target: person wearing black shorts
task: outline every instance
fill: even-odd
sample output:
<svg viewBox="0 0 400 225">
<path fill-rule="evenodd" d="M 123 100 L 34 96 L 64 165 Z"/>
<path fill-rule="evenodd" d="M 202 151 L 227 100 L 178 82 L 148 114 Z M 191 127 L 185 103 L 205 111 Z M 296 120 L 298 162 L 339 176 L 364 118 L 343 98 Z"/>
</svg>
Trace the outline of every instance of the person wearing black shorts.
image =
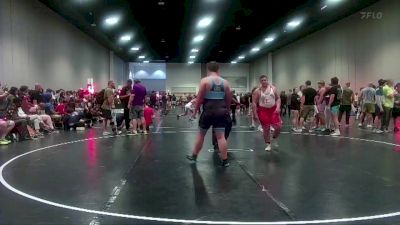
<svg viewBox="0 0 400 225">
<path fill-rule="evenodd" d="M 293 115 L 292 120 L 292 131 L 297 132 L 301 132 L 302 130 L 299 126 L 299 114 L 301 101 L 300 103 L 300 96 L 296 93 L 298 93 L 298 88 L 294 88 L 292 93 L 290 103 L 291 101 L 290 109 L 291 107 L 291 114 Z"/>
<path fill-rule="evenodd" d="M 227 151 L 227 143 L 225 137 L 225 130 L 230 119 L 229 116 L 229 106 L 231 105 L 232 95 L 229 83 L 219 76 L 219 68 L 218 63 L 212 62 L 207 65 L 208 76 L 202 79 L 200 85 L 197 102 L 193 116 L 195 118 L 201 106 L 204 108 L 200 116 L 199 125 L 200 131 L 197 137 L 194 149 L 193 148 L 192 154 L 186 157 L 191 161 L 196 161 L 198 155 L 203 147 L 204 139 L 208 129 L 212 127 L 215 132 L 215 134 L 218 144 L 222 166 L 226 167 L 229 166 Z"/>
</svg>

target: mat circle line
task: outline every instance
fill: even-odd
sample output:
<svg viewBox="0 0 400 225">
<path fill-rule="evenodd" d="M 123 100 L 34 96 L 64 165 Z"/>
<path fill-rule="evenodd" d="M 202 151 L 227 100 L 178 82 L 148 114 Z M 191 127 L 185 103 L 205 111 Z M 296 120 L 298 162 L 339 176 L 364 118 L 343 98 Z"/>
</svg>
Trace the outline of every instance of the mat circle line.
<svg viewBox="0 0 400 225">
<path fill-rule="evenodd" d="M 40 151 L 65 145 L 93 140 L 104 139 L 116 137 L 122 137 L 128 135 L 121 135 L 117 136 L 111 136 L 83 139 L 61 143 L 40 148 L 21 154 L 9 160 L 0 167 L 0 180 L 1 184 L 11 191 L 17 194 L 35 201 L 43 203 L 52 206 L 76 211 L 100 215 L 118 217 L 122 218 L 142 220 L 175 223 L 210 224 L 228 224 L 237 225 L 241 224 L 246 225 L 278 225 L 301 224 L 313 224 L 336 223 L 351 222 L 373 220 L 386 218 L 400 216 L 400 211 L 369 216 L 355 217 L 332 219 L 308 220 L 286 221 L 257 222 L 235 221 L 218 221 L 196 220 L 184 219 L 168 218 L 144 216 L 129 214 L 115 213 L 72 206 L 50 201 L 45 199 L 34 196 L 19 190 L 10 185 L 3 177 L 3 172 L 7 165 L 24 156 Z M 338 136 L 334 138 L 341 138 L 353 140 L 357 140 L 377 143 L 400 147 L 399 145 L 393 143 L 368 139 Z M 319 136 L 330 137 L 325 135 L 320 135 L 310 134 L 313 136 Z M 296 134 L 289 132 L 281 132 L 284 134 Z"/>
</svg>

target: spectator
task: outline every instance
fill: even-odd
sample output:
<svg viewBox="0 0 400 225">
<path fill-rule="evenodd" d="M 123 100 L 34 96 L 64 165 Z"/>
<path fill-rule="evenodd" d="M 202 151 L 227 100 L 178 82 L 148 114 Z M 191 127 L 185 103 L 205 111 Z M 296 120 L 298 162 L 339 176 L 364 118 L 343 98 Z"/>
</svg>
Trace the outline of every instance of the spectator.
<svg viewBox="0 0 400 225">
<path fill-rule="evenodd" d="M 107 131 L 108 122 L 109 122 L 112 129 L 113 133 L 116 133 L 116 128 L 114 122 L 112 118 L 111 110 L 115 108 L 114 97 L 115 82 L 113 80 L 109 80 L 107 88 L 104 90 L 104 94 L 103 103 L 101 107 L 102 111 L 102 117 L 104 118 L 103 123 L 103 135 L 106 136 L 111 134 L 111 133 Z"/>
<path fill-rule="evenodd" d="M 133 128 L 132 132 L 133 136 L 138 134 L 138 127 L 140 127 L 140 125 L 145 125 L 144 110 L 144 100 L 147 93 L 146 87 L 142 85 L 140 80 L 136 79 L 133 86 L 132 91 L 131 97 L 130 97 L 128 106 L 130 107 L 131 116 Z M 143 131 L 144 134 L 147 134 L 147 131 Z"/>
<path fill-rule="evenodd" d="M 130 122 L 131 122 L 130 118 L 129 107 L 128 109 L 129 100 L 132 90 L 132 85 L 133 83 L 131 79 L 129 79 L 126 84 L 121 90 L 119 98 L 120 98 L 122 105 L 124 109 L 124 116 L 123 118 L 125 122 L 125 127 L 128 132 L 130 129 Z"/>
<path fill-rule="evenodd" d="M 384 113 L 382 122 L 383 126 L 382 129 L 383 127 L 384 132 L 389 132 L 388 127 L 389 127 L 390 119 L 392 115 L 392 111 L 394 106 L 394 97 L 395 91 L 393 87 L 393 80 L 387 80 L 386 84 L 383 88 L 383 96 L 384 94 L 383 107 Z"/>
<path fill-rule="evenodd" d="M 343 95 L 342 93 L 342 97 L 340 100 L 339 116 L 338 119 L 340 124 L 342 117 L 343 113 L 347 114 L 346 115 L 346 127 L 350 126 L 349 125 L 350 114 L 354 100 L 354 95 L 353 91 L 350 87 L 350 82 L 347 82 L 345 87 L 342 89 Z"/>
</svg>

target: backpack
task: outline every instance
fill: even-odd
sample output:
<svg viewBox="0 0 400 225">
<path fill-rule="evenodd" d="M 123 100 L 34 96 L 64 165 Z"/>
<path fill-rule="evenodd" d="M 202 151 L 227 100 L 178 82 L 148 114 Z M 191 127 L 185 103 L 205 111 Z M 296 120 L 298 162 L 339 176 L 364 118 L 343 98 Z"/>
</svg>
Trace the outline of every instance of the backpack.
<svg viewBox="0 0 400 225">
<path fill-rule="evenodd" d="M 104 103 L 104 99 L 105 89 L 102 89 L 101 91 L 97 93 L 96 98 L 96 103 L 100 105 L 102 105 Z"/>
</svg>

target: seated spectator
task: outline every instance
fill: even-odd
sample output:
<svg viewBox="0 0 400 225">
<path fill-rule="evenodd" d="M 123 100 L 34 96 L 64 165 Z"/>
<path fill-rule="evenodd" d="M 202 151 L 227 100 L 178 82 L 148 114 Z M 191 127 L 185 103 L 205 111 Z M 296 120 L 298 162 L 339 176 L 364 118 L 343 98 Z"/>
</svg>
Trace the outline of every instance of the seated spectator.
<svg viewBox="0 0 400 225">
<path fill-rule="evenodd" d="M 66 109 L 67 107 L 67 103 L 64 99 L 62 102 L 58 104 L 55 110 L 56 113 L 62 116 L 66 115 L 67 113 Z"/>
<path fill-rule="evenodd" d="M 7 113 L 9 103 L 7 97 L 8 99 L 9 93 L 5 90 L 0 90 L 0 145 L 7 145 L 11 143 L 11 141 L 6 139 L 7 134 L 15 127 L 14 121 L 10 120 L 7 119 Z"/>
<path fill-rule="evenodd" d="M 32 103 L 29 95 L 28 94 L 29 90 L 27 86 L 21 86 L 20 88 L 20 92 L 22 100 L 22 104 L 21 107 L 24 113 L 27 114 L 30 120 L 37 120 L 39 119 L 40 121 L 39 125 L 42 125 L 45 131 L 50 132 L 55 129 L 54 128 L 50 115 L 40 114 L 41 109 L 39 105 L 36 105 Z M 35 131 L 39 131 L 40 127 L 39 129 L 35 124 Z"/>
<path fill-rule="evenodd" d="M 19 138 L 18 140 L 28 140 L 32 139 L 28 129 L 28 119 L 26 118 L 22 118 L 18 116 L 18 108 L 21 104 L 21 100 L 17 95 L 18 88 L 14 87 L 11 87 L 9 92 L 10 94 L 7 99 L 8 99 L 9 104 L 7 109 L 8 113 L 6 117 L 9 121 L 10 120 L 14 121 L 15 125 L 14 129 L 11 131 L 19 134 Z"/>
</svg>

